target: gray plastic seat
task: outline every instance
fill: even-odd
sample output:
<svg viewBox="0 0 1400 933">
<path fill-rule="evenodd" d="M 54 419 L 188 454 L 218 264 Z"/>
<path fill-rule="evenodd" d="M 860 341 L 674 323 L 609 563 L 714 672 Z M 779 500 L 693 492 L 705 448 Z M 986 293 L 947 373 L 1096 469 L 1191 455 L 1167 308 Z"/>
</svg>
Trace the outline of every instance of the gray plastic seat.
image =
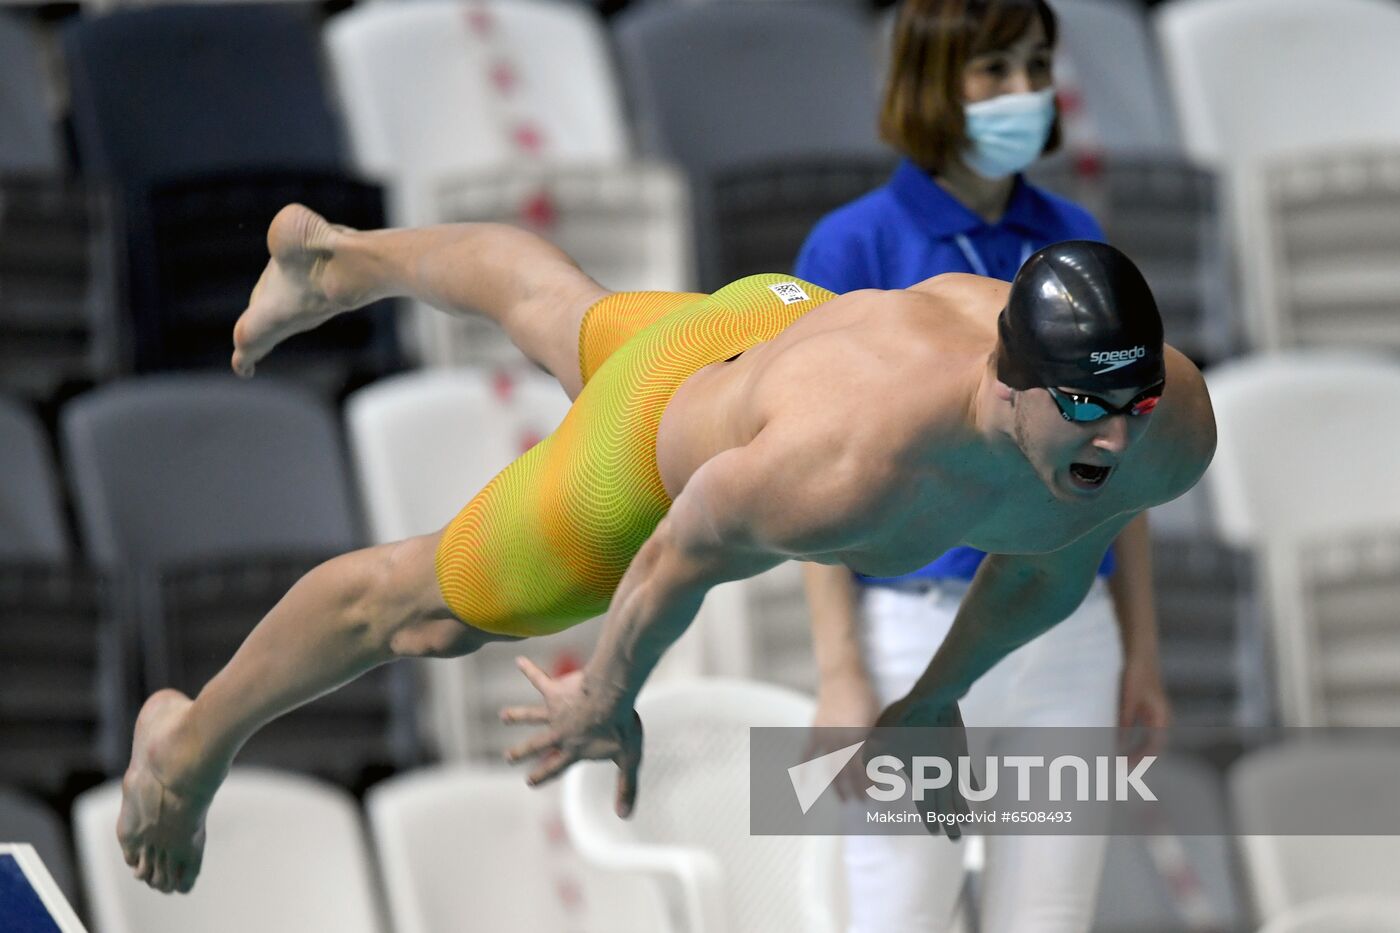
<svg viewBox="0 0 1400 933">
<path fill-rule="evenodd" d="M 62 434 L 81 527 L 90 554 L 101 566 L 130 572 L 139 583 L 140 629 L 147 690 L 169 685 L 195 692 L 225 663 L 260 618 L 306 570 L 328 558 L 354 548 L 360 540 L 337 423 L 328 407 L 303 391 L 268 379 L 245 384 L 230 376 L 171 375 L 115 383 L 74 400 L 62 411 Z M 410 708 L 399 692 L 407 673 L 385 667 L 271 725 L 251 741 L 242 760 L 315 771 L 348 783 L 358 782 L 365 767 L 394 765 L 414 758 Z"/>
<path fill-rule="evenodd" d="M 68 901 L 74 902 L 77 892 L 74 880 L 73 857 L 62 820 L 42 803 L 12 789 L 0 786 L 0 842 L 14 842 L 32 844 Z"/>
<path fill-rule="evenodd" d="M 265 229 L 280 207 L 295 200 L 352 227 L 382 227 L 384 216 L 381 189 L 348 175 L 348 156 L 320 65 L 317 21 L 308 4 L 223 4 L 157 6 L 72 18 L 63 31 L 75 140 L 85 173 L 109 180 L 121 201 L 125 231 L 121 304 L 130 325 L 132 364 L 139 371 L 227 366 L 231 328 L 267 260 Z M 268 372 L 288 371 L 333 392 L 358 375 L 381 373 L 396 361 L 392 318 L 383 304 L 297 336 L 268 361 Z"/>
<path fill-rule="evenodd" d="M 1092 130 L 1094 142 L 1105 151 L 1121 154 L 1181 155 L 1181 145 L 1160 60 L 1142 5 L 1131 0 L 1050 0 L 1059 22 L 1059 46 L 1056 65 L 1056 87 L 1074 89 L 1082 98 L 1084 116 Z"/>
<path fill-rule="evenodd" d="M 37 397 L 47 397 L 66 382 L 101 378 L 117 364 L 117 324 L 112 311 L 111 219 L 106 198 L 93 185 L 69 179 L 48 103 L 50 96 L 36 32 L 18 18 L 0 10 L 0 387 Z"/>
<path fill-rule="evenodd" d="M 114 737 L 125 726 L 129 678 L 116 622 L 117 602 L 105 579 L 73 563 L 57 485 L 57 474 L 38 420 L 23 407 L 0 398 L 0 499 L 0 678 L 0 781 L 61 795 L 77 773 L 107 773 L 120 766 Z"/>
<path fill-rule="evenodd" d="M 0 173 L 37 173 L 56 174 L 61 168 L 62 162 L 56 136 L 45 107 L 47 97 L 37 39 L 29 25 L 9 13 L 0 12 L 0 126 L 5 129 L 0 135 Z"/>
<path fill-rule="evenodd" d="M 13 559 L 60 561 L 68 556 L 69 546 L 63 522 L 57 474 L 41 424 L 27 408 L 0 396 L 0 475 L 6 478 L 0 486 L 0 560 Z"/>
<path fill-rule="evenodd" d="M 647 154 L 675 160 L 687 170 L 694 185 L 701 287 L 711 289 L 765 264 L 771 272 L 790 267 L 813 221 L 884 180 L 894 158 L 877 137 L 877 87 L 870 21 L 855 11 L 827 4 L 718 3 L 695 5 L 643 4 L 617 17 L 615 31 L 625 87 L 631 99 L 642 148 Z M 732 238 L 739 233 L 750 237 L 741 247 Z"/>
</svg>

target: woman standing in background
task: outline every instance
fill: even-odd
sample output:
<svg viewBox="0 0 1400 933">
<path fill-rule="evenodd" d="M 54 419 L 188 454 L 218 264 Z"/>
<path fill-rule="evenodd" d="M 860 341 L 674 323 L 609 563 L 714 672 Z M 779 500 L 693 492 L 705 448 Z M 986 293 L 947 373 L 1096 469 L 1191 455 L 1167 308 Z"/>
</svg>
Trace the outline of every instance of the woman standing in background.
<svg viewBox="0 0 1400 933">
<path fill-rule="evenodd" d="M 1057 23 L 1045 0 L 904 0 L 897 22 L 880 121 L 881 135 L 906 156 L 885 186 L 827 216 L 813 229 L 798 258 L 796 275 L 835 291 L 903 288 L 948 271 L 1010 279 L 1032 251 L 1068 239 L 1104 239 L 1100 227 L 1083 208 L 1027 184 L 1019 172 L 1058 145 L 1059 129 L 1051 70 Z M 1170 714 L 1160 677 L 1146 520 L 1140 517 L 1121 534 L 1084 603 L 1068 620 L 1006 658 L 977 682 L 960 705 L 966 726 L 1166 727 Z M 808 565 L 806 581 L 820 681 L 816 726 L 870 727 L 883 706 L 907 692 L 945 637 L 984 553 L 960 547 L 911 575 L 886 579 L 859 578 L 844 568 Z M 1106 842 L 1103 836 L 987 836 L 981 917 L 983 933 L 1086 933 L 1091 926 Z M 939 836 L 846 836 L 845 851 L 852 933 L 948 930 L 963 882 L 962 848 Z"/>
</svg>

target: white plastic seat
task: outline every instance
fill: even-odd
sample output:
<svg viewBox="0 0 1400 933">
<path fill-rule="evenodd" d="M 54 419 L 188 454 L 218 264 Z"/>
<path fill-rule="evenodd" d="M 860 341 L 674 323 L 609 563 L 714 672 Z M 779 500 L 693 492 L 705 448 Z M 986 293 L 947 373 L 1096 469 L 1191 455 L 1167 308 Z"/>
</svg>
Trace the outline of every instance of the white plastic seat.
<svg viewBox="0 0 1400 933">
<path fill-rule="evenodd" d="M 1260 929 L 1258 933 L 1400 933 L 1400 897 L 1340 897 L 1320 900 L 1282 913 Z"/>
<path fill-rule="evenodd" d="M 376 785 L 366 799 L 395 933 L 455 933 L 466 929 L 487 931 L 568 929 L 601 933 L 663 933 L 672 929 L 660 895 L 649 879 L 600 871 L 583 864 L 571 847 L 560 823 L 557 783 L 533 790 L 524 783 L 524 769 L 447 766 L 415 771 Z"/>
<path fill-rule="evenodd" d="M 82 795 L 75 803 L 73 817 L 76 845 L 94 927 L 102 933 L 243 933 L 385 933 L 358 810 L 349 793 L 312 779 L 278 772 L 235 768 L 213 802 L 207 821 L 208 846 L 200 875 L 191 894 L 176 896 L 157 893 L 134 879 L 123 858 L 115 836 L 121 796 L 120 782 L 113 780 Z"/>
<path fill-rule="evenodd" d="M 1400 8 L 1387 0 L 1173 0 L 1155 9 L 1156 23 L 1186 151 L 1205 165 L 1305 149 L 1400 141 L 1400 97 L 1393 90 L 1400 82 L 1400 60 L 1394 53 L 1400 42 Z"/>
<path fill-rule="evenodd" d="M 1393 778 L 1400 769 L 1400 751 L 1392 745 L 1371 746 L 1339 740 L 1311 740 L 1251 753 L 1235 764 L 1228 776 L 1236 828 L 1254 903 L 1262 920 L 1270 921 L 1297 907 L 1334 896 L 1394 896 L 1395 865 L 1400 862 L 1400 837 L 1380 835 L 1265 835 L 1305 821 L 1311 828 L 1327 824 L 1355 827 L 1369 820 L 1392 821 L 1400 809 L 1400 787 Z M 1329 933 L 1341 933 L 1346 927 L 1328 927 Z"/>
<path fill-rule="evenodd" d="M 605 164 L 623 161 L 629 153 L 627 128 L 609 56 L 606 33 L 597 14 L 586 5 L 535 0 L 422 0 L 410 3 L 364 4 L 331 18 L 324 33 L 359 164 L 366 171 L 399 180 L 420 180 L 519 163 L 523 154 L 515 134 L 526 123 L 541 135 L 539 159 Z"/>
<path fill-rule="evenodd" d="M 1229 544 L 1254 551 L 1268 619 L 1280 713 L 1287 725 L 1395 723 L 1400 720 L 1400 679 L 1385 662 L 1400 656 L 1400 639 L 1384 619 L 1400 582 L 1400 498 L 1394 495 L 1394 464 L 1400 455 L 1400 430 L 1385 400 L 1400 389 L 1400 365 L 1387 358 L 1337 352 L 1290 353 L 1241 359 L 1212 369 L 1208 380 L 1218 428 L 1217 454 L 1206 476 L 1218 535 Z"/>
<path fill-rule="evenodd" d="M 416 225 L 459 220 L 503 220 L 532 226 L 576 256 L 585 270 L 614 289 L 664 288 L 684 291 L 690 280 L 689 211 L 681 178 L 662 166 L 632 165 L 629 132 L 600 15 L 585 5 L 544 0 L 423 0 L 419 2 L 363 4 L 331 19 L 325 37 L 360 168 L 388 180 L 395 224 Z M 434 365 L 522 359 L 496 329 L 479 322 L 449 320 L 421 306 L 412 317 L 420 357 Z"/>
<path fill-rule="evenodd" d="M 499 222 L 527 228 L 557 245 L 597 282 L 615 291 L 665 290 L 686 292 L 695 288 L 690 203 L 685 178 L 673 167 L 658 163 L 620 161 L 606 164 L 555 163 L 537 166 L 524 164 L 505 169 L 444 177 L 432 189 L 431 222 Z M 519 361 L 521 357 L 497 326 L 482 318 L 454 318 L 434 313 L 418 320 L 425 362 L 436 365 Z"/>
<path fill-rule="evenodd" d="M 1207 379 L 1218 428 L 1218 447 L 1207 477 L 1218 534 L 1225 542 L 1244 548 L 1268 541 L 1400 528 L 1400 497 L 1395 496 L 1395 464 L 1400 461 L 1400 432 L 1391 401 L 1400 390 L 1400 365 L 1389 358 L 1358 353 L 1291 352 L 1239 359 L 1212 368 Z"/>
<path fill-rule="evenodd" d="M 643 692 L 636 706 L 646 729 L 637 807 L 630 820 L 620 820 L 613 812 L 617 768 L 610 763 L 584 763 L 571 768 L 564 778 L 564 821 L 582 856 L 602 867 L 649 874 L 668 881 L 667 890 L 680 892 L 676 908 L 685 919 L 687 933 L 835 930 L 843 928 L 838 839 L 831 837 L 751 836 L 749 822 L 749 726 L 809 726 L 815 711 L 812 699 L 785 689 L 749 682 L 717 678 L 659 685 Z"/>
<path fill-rule="evenodd" d="M 1262 348 L 1334 346 L 1400 349 L 1400 223 L 1400 143 L 1385 148 L 1339 148 L 1262 160 L 1241 178 L 1240 222 L 1241 268 L 1248 315 L 1255 344 Z"/>
</svg>

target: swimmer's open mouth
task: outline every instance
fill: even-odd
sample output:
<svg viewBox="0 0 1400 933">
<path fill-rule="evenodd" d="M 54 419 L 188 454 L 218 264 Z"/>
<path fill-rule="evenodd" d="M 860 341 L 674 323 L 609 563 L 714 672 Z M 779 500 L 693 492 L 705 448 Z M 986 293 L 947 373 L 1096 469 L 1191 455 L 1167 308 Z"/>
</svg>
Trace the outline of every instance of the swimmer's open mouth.
<svg viewBox="0 0 1400 933">
<path fill-rule="evenodd" d="M 1104 466 L 1097 466 L 1076 462 L 1070 465 L 1070 472 L 1077 485 L 1083 488 L 1097 488 L 1103 485 L 1113 468 Z"/>
</svg>

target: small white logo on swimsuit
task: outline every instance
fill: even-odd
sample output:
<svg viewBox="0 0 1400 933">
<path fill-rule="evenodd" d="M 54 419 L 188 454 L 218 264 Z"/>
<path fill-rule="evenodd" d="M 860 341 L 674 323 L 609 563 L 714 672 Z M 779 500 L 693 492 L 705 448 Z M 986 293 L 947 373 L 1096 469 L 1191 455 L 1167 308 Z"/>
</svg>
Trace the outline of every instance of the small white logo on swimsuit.
<svg viewBox="0 0 1400 933">
<path fill-rule="evenodd" d="M 770 290 L 785 304 L 790 304 L 810 300 L 810 298 L 796 282 L 785 282 L 769 285 Z"/>
<path fill-rule="evenodd" d="M 1145 357 L 1145 346 L 1139 346 L 1126 350 L 1100 351 L 1091 352 L 1089 356 L 1090 361 L 1095 364 L 1100 364 L 1104 367 L 1095 371 L 1094 375 L 1111 372 L 1125 367 Z"/>
</svg>

